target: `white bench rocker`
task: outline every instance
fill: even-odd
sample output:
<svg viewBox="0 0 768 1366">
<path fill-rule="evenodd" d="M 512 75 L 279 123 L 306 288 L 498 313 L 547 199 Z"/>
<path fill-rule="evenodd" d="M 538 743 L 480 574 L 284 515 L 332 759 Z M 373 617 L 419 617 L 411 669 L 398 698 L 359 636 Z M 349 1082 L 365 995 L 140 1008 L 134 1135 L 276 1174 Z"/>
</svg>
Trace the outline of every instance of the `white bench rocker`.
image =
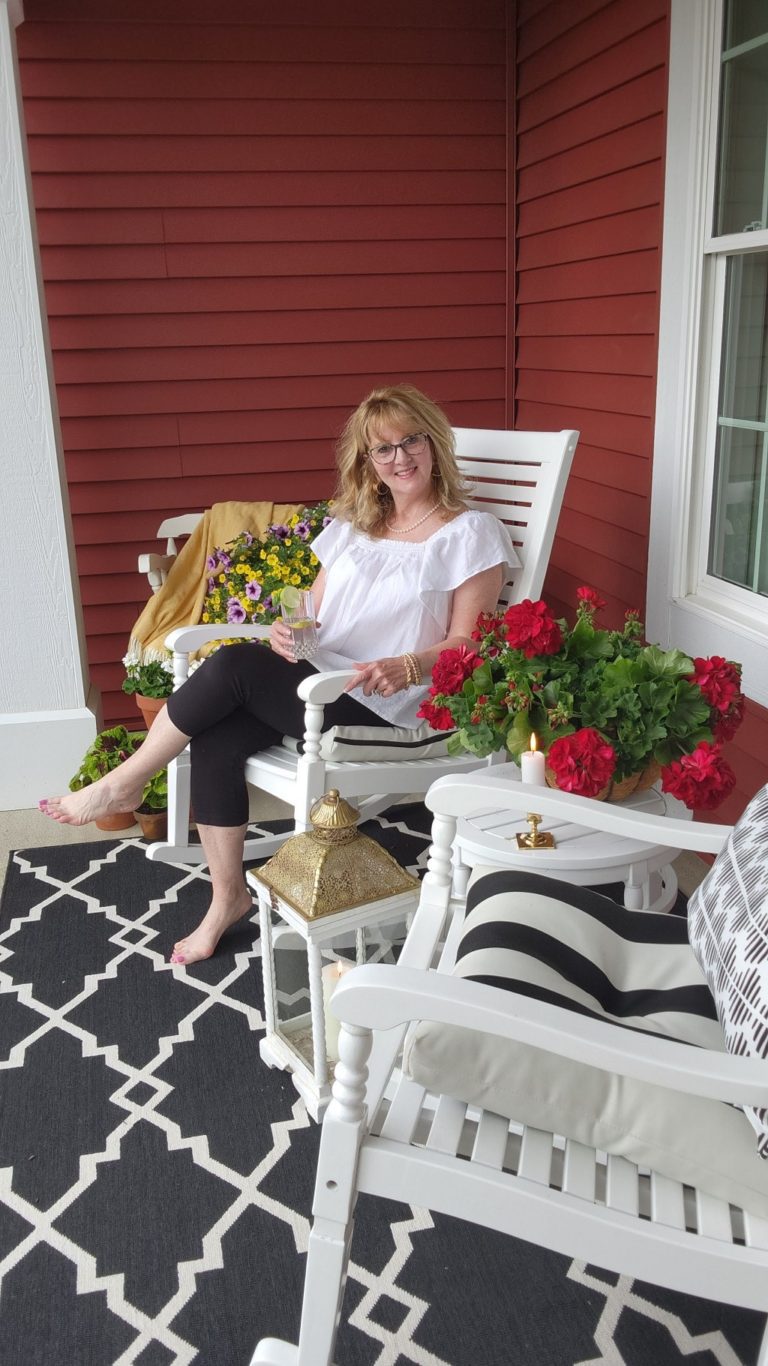
<svg viewBox="0 0 768 1366">
<path fill-rule="evenodd" d="M 522 564 L 502 590 L 499 606 L 540 596 L 579 432 L 568 430 L 547 433 L 455 428 L 459 468 L 474 488 L 470 506 L 494 513 L 509 527 Z M 247 782 L 292 807 L 295 833 L 309 829 L 309 809 L 329 788 L 335 788 L 361 810 L 361 820 L 368 819 L 408 795 L 423 796 L 438 777 L 504 761 L 505 755 L 497 753 L 482 761 L 471 755 L 455 758 L 324 760 L 319 753 L 325 706 L 338 699 L 352 674 L 349 670 L 319 673 L 299 684 L 298 693 L 306 705 L 303 754 L 286 744 L 273 746 L 248 759 L 245 772 Z M 168 839 L 148 845 L 148 858 L 187 865 L 206 861 L 200 844 L 190 842 L 190 757 L 188 749 L 168 767 Z M 180 686 L 187 678 L 189 654 L 212 640 L 268 637 L 268 627 L 218 625 L 181 627 L 168 635 L 166 645 L 172 650 L 175 686 Z M 246 839 L 245 859 L 269 858 L 288 835 L 264 833 Z M 168 557 L 157 557 L 156 573 L 167 571 Z M 162 535 L 189 529 L 163 523 Z"/>
<path fill-rule="evenodd" d="M 340 1317 L 358 1193 L 399 1201 L 472 1222 L 606 1269 L 678 1291 L 760 1311 L 768 1312 L 768 1219 L 680 1181 L 561 1136 L 562 1098 L 556 1087 L 549 1129 L 527 1127 L 512 1115 L 491 1113 L 457 1098 L 448 1060 L 444 1087 L 430 1092 L 398 1071 L 403 1041 L 411 1022 L 435 1021 L 438 1029 L 462 1027 L 483 1033 L 490 1049 L 509 1048 L 510 1039 L 559 1055 L 567 1072 L 575 1062 L 661 1086 L 679 1107 L 694 1096 L 764 1106 L 768 1100 L 768 1063 L 639 1032 L 513 992 L 450 975 L 464 907 L 451 919 L 451 847 L 458 816 L 501 805 L 524 814 L 533 806 L 544 819 L 568 814 L 580 825 L 699 852 L 718 853 L 730 828 L 664 818 L 543 789 L 510 785 L 503 797 L 476 773 L 470 782 L 446 776 L 425 799 L 435 814 L 432 843 L 420 904 L 396 966 L 366 965 L 347 973 L 333 997 L 333 1011 L 342 1021 L 339 1062 L 321 1137 L 298 1346 L 267 1337 L 258 1344 L 250 1366 L 330 1366 Z M 746 1117 L 730 1110 L 734 1123 L 745 1125 L 747 1158 L 760 1164 Z M 476 1344 L 475 1361 L 498 1359 L 499 1344 Z M 764 1336 L 758 1366 L 768 1364 L 768 1334 Z"/>
</svg>

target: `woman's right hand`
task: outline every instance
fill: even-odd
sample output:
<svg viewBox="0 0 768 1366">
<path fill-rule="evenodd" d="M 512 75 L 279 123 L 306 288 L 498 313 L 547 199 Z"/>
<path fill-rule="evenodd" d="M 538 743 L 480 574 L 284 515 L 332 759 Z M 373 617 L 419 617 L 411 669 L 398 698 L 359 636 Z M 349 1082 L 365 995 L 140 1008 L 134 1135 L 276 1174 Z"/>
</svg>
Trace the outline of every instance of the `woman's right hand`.
<svg viewBox="0 0 768 1366">
<path fill-rule="evenodd" d="M 271 623 L 269 640 L 272 651 L 279 654 L 290 663 L 295 663 L 292 632 L 281 617 Z"/>
</svg>

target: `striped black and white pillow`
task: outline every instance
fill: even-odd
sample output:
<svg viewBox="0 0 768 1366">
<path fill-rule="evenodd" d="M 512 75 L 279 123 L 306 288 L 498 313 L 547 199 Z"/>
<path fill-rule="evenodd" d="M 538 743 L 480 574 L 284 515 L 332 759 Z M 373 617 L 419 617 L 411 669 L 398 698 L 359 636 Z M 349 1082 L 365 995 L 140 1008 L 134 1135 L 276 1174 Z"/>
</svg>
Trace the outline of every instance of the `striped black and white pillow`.
<svg viewBox="0 0 768 1366">
<path fill-rule="evenodd" d="M 722 1047 L 712 995 L 690 951 L 685 920 L 679 916 L 629 911 L 597 892 L 533 873 L 496 870 L 475 877 L 468 891 L 466 916 L 453 974 L 516 992 L 590 1016 L 683 1041 Z"/>
<path fill-rule="evenodd" d="M 768 1058 L 768 784 L 750 802 L 703 882 L 689 899 L 688 918 L 690 942 L 713 993 L 728 1052 L 738 1055 Z M 746 1108 L 746 1113 L 758 1136 L 758 1151 L 763 1158 L 768 1157 L 768 1110 Z"/>
<path fill-rule="evenodd" d="M 328 729 L 321 737 L 320 755 L 326 760 L 361 762 L 392 761 L 444 757 L 447 753 L 447 741 L 451 732 L 434 730 L 424 721 L 418 728 L 411 728 L 388 726 L 335 726 Z M 285 736 L 283 745 L 297 753 L 303 752 L 303 742 Z"/>
<path fill-rule="evenodd" d="M 708 985 L 688 942 L 685 917 L 627 910 L 596 892 L 532 873 L 476 869 L 468 893 L 466 914 L 454 974 L 632 1028 L 724 1052 L 723 1034 Z M 751 1129 L 739 1108 L 626 1078 L 527 1044 L 508 1041 L 467 1028 L 421 1021 L 410 1030 L 404 1054 L 403 1071 L 433 1093 L 450 1095 L 532 1127 L 559 1134 L 649 1168 L 768 1217 L 768 1166 L 758 1158 Z"/>
</svg>

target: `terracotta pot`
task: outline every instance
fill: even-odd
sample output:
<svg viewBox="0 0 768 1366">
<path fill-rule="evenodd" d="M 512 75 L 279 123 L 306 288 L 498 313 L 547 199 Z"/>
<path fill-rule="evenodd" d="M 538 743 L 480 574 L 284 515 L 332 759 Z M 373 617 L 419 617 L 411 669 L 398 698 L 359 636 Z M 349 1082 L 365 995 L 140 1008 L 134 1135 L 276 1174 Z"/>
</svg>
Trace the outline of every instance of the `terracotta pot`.
<svg viewBox="0 0 768 1366">
<path fill-rule="evenodd" d="M 135 819 L 140 825 L 143 837 L 150 841 L 164 840 L 167 835 L 168 814 L 166 809 L 161 810 L 139 809 L 134 813 Z"/>
<path fill-rule="evenodd" d="M 610 782 L 595 794 L 594 800 L 604 800 L 620 802 L 636 791 L 651 787 L 660 774 L 660 768 L 652 761 L 642 771 L 629 775 L 618 782 Z M 547 767 L 545 774 L 547 786 L 557 790 L 558 785 L 553 771 Z"/>
<path fill-rule="evenodd" d="M 96 819 L 95 823 L 98 828 L 105 831 L 118 831 L 130 828 L 135 824 L 135 818 L 133 812 L 122 812 L 104 815 L 103 817 Z"/>
<path fill-rule="evenodd" d="M 147 730 L 151 727 L 158 713 L 166 704 L 167 698 L 156 698 L 146 697 L 140 694 L 134 694 L 135 698 L 136 704 L 143 717 L 145 726 Z"/>
</svg>

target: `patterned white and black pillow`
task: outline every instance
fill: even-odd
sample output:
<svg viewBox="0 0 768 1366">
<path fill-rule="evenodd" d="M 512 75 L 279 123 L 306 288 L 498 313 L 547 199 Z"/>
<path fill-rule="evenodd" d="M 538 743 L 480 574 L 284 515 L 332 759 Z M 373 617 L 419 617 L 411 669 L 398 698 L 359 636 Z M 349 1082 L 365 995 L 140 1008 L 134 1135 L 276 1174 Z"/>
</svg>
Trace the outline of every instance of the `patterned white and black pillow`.
<svg viewBox="0 0 768 1366">
<path fill-rule="evenodd" d="M 688 922 L 690 943 L 712 991 L 728 1052 L 739 1055 L 768 1058 L 768 784 L 750 802 L 703 882 L 689 899 Z M 746 1113 L 758 1136 L 758 1152 L 762 1158 L 768 1157 L 768 1110 L 746 1108 Z"/>
</svg>

